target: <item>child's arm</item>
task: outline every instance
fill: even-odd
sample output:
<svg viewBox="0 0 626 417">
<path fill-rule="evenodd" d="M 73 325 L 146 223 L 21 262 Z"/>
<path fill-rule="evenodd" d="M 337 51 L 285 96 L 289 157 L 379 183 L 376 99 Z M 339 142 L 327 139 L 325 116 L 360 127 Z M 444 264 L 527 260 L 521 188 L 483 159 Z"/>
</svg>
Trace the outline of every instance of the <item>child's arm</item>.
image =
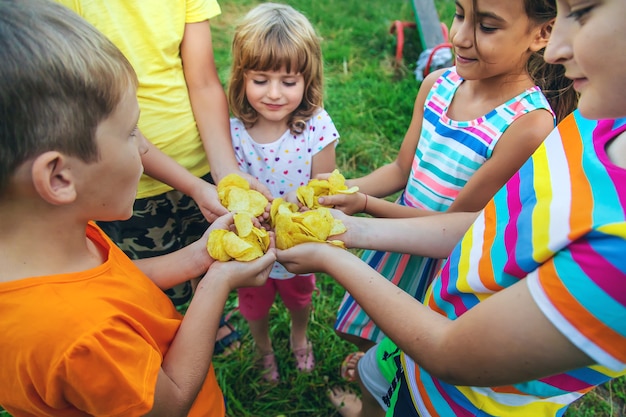
<svg viewBox="0 0 626 417">
<path fill-rule="evenodd" d="M 213 54 L 211 31 L 209 21 L 186 24 L 181 45 L 181 56 L 183 63 L 183 69 L 193 112 L 209 162 L 214 180 L 217 184 L 220 179 L 231 173 L 237 173 L 248 180 L 252 189 L 259 191 L 271 200 L 271 194 L 268 189 L 253 177 L 239 170 L 232 147 L 230 131 L 228 106 L 226 96 L 217 72 Z"/>
<path fill-rule="evenodd" d="M 426 307 L 383 277 L 351 253 L 331 245 L 308 243 L 278 252 L 278 259 L 292 273 L 323 272 L 333 277 L 350 293 L 384 332 L 407 354 L 434 376 L 450 384 L 478 386 L 496 386 L 521 382 L 593 364 L 592 360 L 573 345 L 549 322 L 534 302 L 524 280 L 494 295 L 454 321 L 450 320 Z M 424 235 L 425 240 L 433 240 L 432 236 Z"/>
<path fill-rule="evenodd" d="M 186 416 L 204 382 L 211 363 L 220 317 L 229 294 L 234 288 L 263 285 L 267 278 L 276 259 L 272 242 L 271 248 L 262 258 L 249 262 L 213 262 L 196 289 L 192 300 L 179 329 L 163 360 L 162 367 L 157 380 L 153 409 L 146 416 Z M 223 229 L 226 224 L 224 219 L 229 219 L 232 224 L 232 216 L 224 216 L 216 221 Z"/>
<path fill-rule="evenodd" d="M 335 147 L 336 142 L 330 143 L 320 151 L 312 157 L 311 170 L 311 178 L 315 178 L 317 174 L 332 172 L 336 168 Z"/>
<path fill-rule="evenodd" d="M 422 83 L 419 89 L 414 105 L 412 118 L 409 127 L 406 132 L 396 159 L 392 162 L 382 166 L 366 176 L 345 181 L 348 186 L 358 186 L 361 194 L 336 195 L 323 198 L 320 203 L 327 206 L 332 206 L 349 214 L 360 212 L 365 212 L 376 217 L 411 217 L 430 214 L 424 211 L 403 207 L 382 199 L 402 189 L 406 186 L 422 128 L 423 110 L 426 99 L 433 85 L 445 69 L 442 69 L 429 74 Z M 363 211 L 365 199 L 363 194 L 368 194 L 367 210 Z M 375 197 L 381 198 L 377 202 Z"/>
<path fill-rule="evenodd" d="M 149 141 L 146 141 L 148 145 L 148 151 L 142 155 L 142 162 L 146 174 L 158 180 L 191 197 L 198 205 L 205 218 L 210 222 L 214 220 L 218 217 L 227 213 L 227 210 L 220 204 L 215 186 L 193 175 L 186 169 L 164 153 Z"/>
<path fill-rule="evenodd" d="M 348 248 L 357 248 L 406 253 L 435 258 L 446 258 L 479 214 L 479 212 L 453 213 L 439 214 L 426 218 L 386 219 L 349 216 L 338 210 L 332 210 L 333 217 L 342 221 L 348 230 L 342 234 L 331 237 L 343 241 Z"/>
<path fill-rule="evenodd" d="M 499 140 L 494 149 L 492 155 L 469 179 L 447 211 L 451 212 L 460 211 L 474 211 L 481 210 L 499 189 L 517 172 L 554 128 L 554 119 L 549 111 L 541 110 L 535 110 L 522 116 L 510 125 Z"/>
<path fill-rule="evenodd" d="M 197 278 L 203 275 L 214 261 L 209 255 L 206 246 L 209 233 L 216 228 L 226 228 L 224 222 L 232 222 L 232 214 L 227 214 L 217 219 L 209 228 L 200 239 L 176 251 L 163 255 L 153 257 L 134 260 L 135 265 L 159 287 L 164 290 L 191 279 Z"/>
</svg>

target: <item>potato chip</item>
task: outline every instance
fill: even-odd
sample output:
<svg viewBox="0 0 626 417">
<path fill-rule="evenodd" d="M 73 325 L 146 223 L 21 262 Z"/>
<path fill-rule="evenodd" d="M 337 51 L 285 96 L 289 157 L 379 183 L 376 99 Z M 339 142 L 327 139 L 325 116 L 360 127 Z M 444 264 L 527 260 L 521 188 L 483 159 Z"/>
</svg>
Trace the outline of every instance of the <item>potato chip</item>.
<svg viewBox="0 0 626 417">
<path fill-rule="evenodd" d="M 345 178 L 336 168 L 326 180 L 313 179 L 306 185 L 299 187 L 296 192 L 297 197 L 301 204 L 309 208 L 314 209 L 322 206 L 318 202 L 319 197 L 338 194 L 352 194 L 357 192 L 359 188 L 355 186 L 355 187 L 348 188 L 345 183 Z"/>
<path fill-rule="evenodd" d="M 265 211 L 268 201 L 266 197 L 258 191 L 250 189 L 248 182 L 242 177 L 234 173 L 226 176 L 218 183 L 217 188 L 218 196 L 222 205 L 227 208 L 230 212 L 249 212 L 255 217 L 262 215 Z"/>
<path fill-rule="evenodd" d="M 218 229 L 212 231 L 209 235 L 207 243 L 207 249 L 210 256 L 214 259 L 218 261 L 225 262 L 231 260 L 232 258 L 226 251 L 224 246 L 222 242 L 223 237 L 228 233 L 233 233 L 226 230 Z"/>
</svg>

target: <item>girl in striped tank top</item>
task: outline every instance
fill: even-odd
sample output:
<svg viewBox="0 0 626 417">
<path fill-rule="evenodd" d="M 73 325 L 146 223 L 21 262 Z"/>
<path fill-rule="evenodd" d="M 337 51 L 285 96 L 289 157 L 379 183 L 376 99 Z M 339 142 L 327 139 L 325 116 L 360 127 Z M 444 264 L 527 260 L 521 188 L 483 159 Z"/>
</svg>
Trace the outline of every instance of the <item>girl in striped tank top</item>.
<svg viewBox="0 0 626 417">
<path fill-rule="evenodd" d="M 358 376 L 362 384 L 363 400 L 336 389 L 331 397 L 344 417 L 375 416 L 399 417 L 498 416 L 564 416 L 569 405 L 601 384 L 626 374 L 626 171 L 626 55 L 615 52 L 626 49 L 626 3 L 622 0 L 558 0 L 558 13 L 546 54 L 547 61 L 563 65 L 580 97 L 578 110 L 567 116 L 479 213 L 452 213 L 413 219 L 377 219 L 342 216 L 348 231 L 341 237 L 348 247 L 405 251 L 428 256 L 450 255 L 428 291 L 423 305 L 398 289 L 349 252 L 328 245 L 308 244 L 277 253 L 278 259 L 294 274 L 302 270 L 326 272 L 352 293 L 388 336 L 358 361 Z"/>
<path fill-rule="evenodd" d="M 376 217 L 413 217 L 430 215 L 448 211 L 476 211 L 481 209 L 493 195 L 519 168 L 555 126 L 555 116 L 572 112 L 575 92 L 569 91 L 566 96 L 553 93 L 569 85 L 560 66 L 546 64 L 542 57 L 555 13 L 554 2 L 532 0 L 505 2 L 495 8 L 485 7 L 488 17 L 474 18 L 472 0 L 458 2 L 456 16 L 449 35 L 457 53 L 456 67 L 432 73 L 423 81 L 416 99 L 413 116 L 396 160 L 361 178 L 349 180 L 347 184 L 359 186 L 361 192 L 355 195 L 332 196 L 324 199 L 324 204 L 332 205 L 348 214 L 363 212 Z M 440 266 L 440 260 L 393 252 L 365 251 L 361 258 L 396 285 L 421 301 L 427 287 Z M 339 335 L 357 345 L 360 350 L 366 350 L 385 336 L 350 294 L 346 293 L 339 309 L 335 329 Z M 400 190 L 404 189 L 396 203 L 382 199 Z"/>
</svg>

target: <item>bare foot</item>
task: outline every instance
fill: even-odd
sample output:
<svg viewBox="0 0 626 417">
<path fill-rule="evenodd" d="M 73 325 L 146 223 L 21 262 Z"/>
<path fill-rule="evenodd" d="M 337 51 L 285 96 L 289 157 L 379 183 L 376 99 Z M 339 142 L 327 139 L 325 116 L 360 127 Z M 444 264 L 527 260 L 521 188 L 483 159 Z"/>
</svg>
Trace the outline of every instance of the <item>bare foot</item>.
<svg viewBox="0 0 626 417">
<path fill-rule="evenodd" d="M 332 387 L 327 393 L 328 398 L 340 414 L 344 417 L 358 417 L 361 415 L 362 403 L 359 397 L 353 391 L 344 389 L 340 387 Z"/>
<path fill-rule="evenodd" d="M 357 374 L 357 365 L 359 360 L 363 357 L 365 353 L 360 351 L 348 354 L 343 361 L 341 365 L 340 372 L 340 376 L 347 381 L 351 382 L 356 380 Z"/>
</svg>

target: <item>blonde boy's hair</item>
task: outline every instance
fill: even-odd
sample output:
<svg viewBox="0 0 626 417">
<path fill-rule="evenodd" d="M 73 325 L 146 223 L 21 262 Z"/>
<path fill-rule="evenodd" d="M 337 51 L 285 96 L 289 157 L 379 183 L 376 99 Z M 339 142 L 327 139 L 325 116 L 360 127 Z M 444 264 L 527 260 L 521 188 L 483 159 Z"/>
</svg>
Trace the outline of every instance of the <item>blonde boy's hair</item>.
<svg viewBox="0 0 626 417">
<path fill-rule="evenodd" d="M 96 128 L 116 107 L 130 86 L 137 87 L 137 78 L 130 64 L 119 50 L 103 35 L 72 11 L 54 2 L 45 0 L 0 0 L 0 196 L 4 193 L 9 180 L 18 166 L 45 151 L 56 150 L 89 162 L 97 160 L 99 155 L 95 139 Z"/>
<path fill-rule="evenodd" d="M 276 71 L 284 68 L 289 72 L 302 74 L 305 84 L 303 100 L 287 123 L 293 134 L 301 133 L 305 124 L 322 105 L 323 89 L 323 64 L 320 39 L 311 24 L 305 16 L 288 5 L 272 3 L 263 3 L 251 10 L 237 26 L 232 45 L 232 65 L 228 93 L 229 105 L 233 115 L 239 119 L 248 127 L 255 125 L 259 115 L 246 99 L 245 88 L 246 72 L 250 70 L 261 71 Z"/>
</svg>

